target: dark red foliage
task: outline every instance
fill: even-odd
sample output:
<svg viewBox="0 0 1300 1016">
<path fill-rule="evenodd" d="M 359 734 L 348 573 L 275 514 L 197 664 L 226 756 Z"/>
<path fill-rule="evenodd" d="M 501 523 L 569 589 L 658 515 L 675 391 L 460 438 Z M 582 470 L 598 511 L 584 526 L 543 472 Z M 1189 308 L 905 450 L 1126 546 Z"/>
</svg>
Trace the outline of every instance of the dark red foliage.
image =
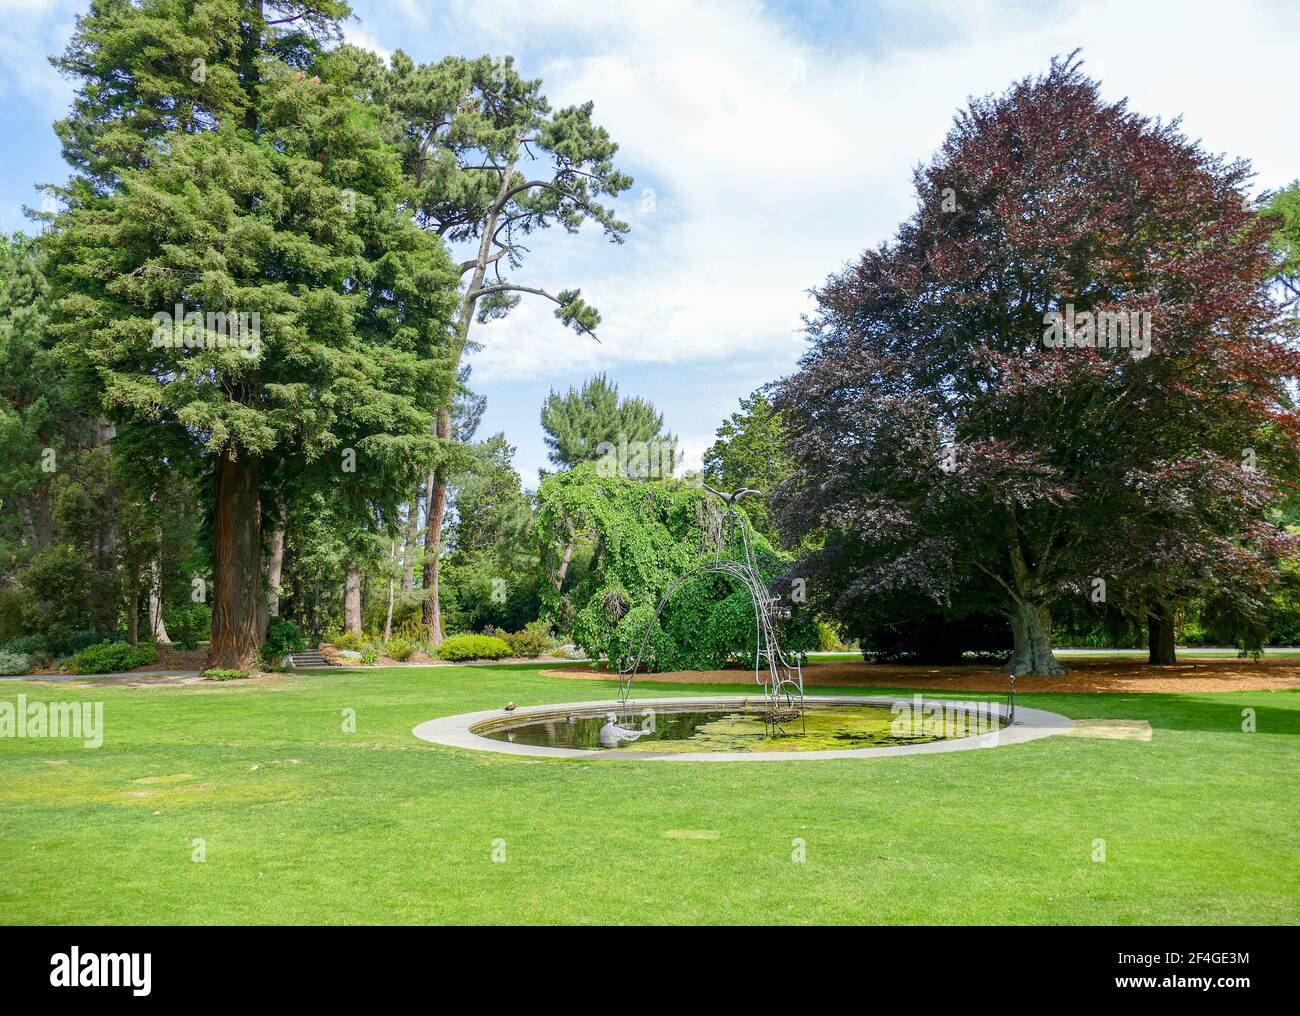
<svg viewBox="0 0 1300 1016">
<path fill-rule="evenodd" d="M 780 524 L 791 537 L 818 534 L 826 545 L 803 562 L 811 594 L 840 615 L 873 616 L 865 601 L 887 604 L 899 593 L 1018 614 L 1066 595 L 1086 595 L 1092 577 L 1102 577 L 1133 604 L 1213 587 L 1253 595 L 1277 546 L 1261 527 L 1285 480 L 1295 476 L 1300 420 L 1289 386 L 1300 372 L 1295 333 L 1268 291 L 1270 223 L 1242 199 L 1250 167 L 1206 154 L 1173 124 L 1150 120 L 1105 101 L 1071 57 L 960 113 L 937 156 L 914 176 L 919 205 L 897 236 L 824 284 L 800 371 L 774 385 L 774 400 L 788 424 L 796 473 L 776 497 Z M 1150 312 L 1151 344 L 1144 358 L 1125 348 L 1047 348 L 1045 315 L 1069 305 L 1077 312 Z M 955 470 L 941 469 L 945 442 L 955 443 Z"/>
</svg>

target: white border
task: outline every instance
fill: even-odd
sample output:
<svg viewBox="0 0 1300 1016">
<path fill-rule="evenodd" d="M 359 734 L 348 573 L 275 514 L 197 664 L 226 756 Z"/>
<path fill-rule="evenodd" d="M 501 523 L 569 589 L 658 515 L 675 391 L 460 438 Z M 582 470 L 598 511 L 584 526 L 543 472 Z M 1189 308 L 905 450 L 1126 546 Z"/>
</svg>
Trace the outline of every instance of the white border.
<svg viewBox="0 0 1300 1016">
<path fill-rule="evenodd" d="M 1074 722 L 1063 715 L 1017 705 L 1015 724 L 990 733 L 918 744 L 852 749 L 835 749 L 801 752 L 726 752 L 670 753 L 603 751 L 526 745 L 492 739 L 473 733 L 472 728 L 487 721 L 506 718 L 521 719 L 536 715 L 543 716 L 566 710 L 593 712 L 620 708 L 619 700 L 584 701 L 525 707 L 509 713 L 501 709 L 459 714 L 431 719 L 414 727 L 412 733 L 418 738 L 436 744 L 519 756 L 595 760 L 710 762 L 751 762 L 852 759 L 938 753 L 1021 744 L 1066 732 Z M 628 704 L 635 709 L 643 705 L 703 706 L 712 703 L 728 705 L 756 702 L 756 696 L 704 696 L 689 698 L 644 698 Z M 818 696 L 807 696 L 809 704 L 827 703 L 889 706 L 900 701 L 914 702 L 912 696 Z M 963 705 L 967 700 L 934 698 L 928 701 Z"/>
</svg>

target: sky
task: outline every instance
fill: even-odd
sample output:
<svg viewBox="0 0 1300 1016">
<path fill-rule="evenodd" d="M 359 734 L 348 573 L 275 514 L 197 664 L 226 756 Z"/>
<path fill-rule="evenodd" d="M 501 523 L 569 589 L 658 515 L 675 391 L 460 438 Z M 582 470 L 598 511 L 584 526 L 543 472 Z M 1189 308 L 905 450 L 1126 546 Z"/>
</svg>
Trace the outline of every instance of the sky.
<svg viewBox="0 0 1300 1016">
<path fill-rule="evenodd" d="M 449 55 L 513 55 L 522 74 L 539 79 L 555 107 L 587 102 L 621 148 L 615 162 L 636 184 L 614 204 L 632 229 L 624 245 L 610 245 L 596 229 L 539 236 L 513 281 L 554 291 L 575 287 L 602 312 L 599 344 L 562 327 L 548 301 L 529 298 L 505 320 L 475 327 L 472 386 L 489 400 L 479 436 L 501 431 L 518 448 L 515 464 L 530 487 L 547 461 L 538 416 L 548 390 L 566 390 L 602 370 L 627 394 L 651 399 L 681 440 L 685 467 L 696 467 L 720 424 L 753 389 L 791 371 L 805 346 L 800 318 L 812 308 L 811 290 L 866 249 L 887 240 L 915 206 L 911 172 L 938 149 L 954 115 L 970 97 L 1002 91 L 1016 79 L 1045 71 L 1051 58 L 1080 48 L 1085 71 L 1102 82 L 1102 94 L 1148 116 L 1181 117 L 1184 130 L 1211 151 L 1252 161 L 1255 193 L 1280 187 L 1300 176 L 1300 139 L 1292 113 L 1300 51 L 1296 0 L 1037 2 L 1033 0 L 875 0 L 871 2 L 687 0 L 355 0 L 346 38 L 386 56 L 400 48 L 424 63 Z M 21 208 L 42 201 L 33 185 L 67 177 L 50 124 L 65 113 L 73 91 L 44 58 L 63 49 L 87 0 L 0 0 L 0 231 L 34 230 Z"/>
</svg>

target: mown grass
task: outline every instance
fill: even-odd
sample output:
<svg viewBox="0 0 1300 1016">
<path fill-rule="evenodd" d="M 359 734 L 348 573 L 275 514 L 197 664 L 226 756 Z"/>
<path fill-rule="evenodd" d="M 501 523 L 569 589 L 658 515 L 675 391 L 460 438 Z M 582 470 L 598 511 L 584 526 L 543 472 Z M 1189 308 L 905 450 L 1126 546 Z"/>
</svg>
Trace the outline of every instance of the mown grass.
<svg viewBox="0 0 1300 1016">
<path fill-rule="evenodd" d="M 1073 716 L 1148 719 L 1155 732 L 1150 743 L 1060 737 L 992 750 L 890 759 L 719 764 L 534 760 L 438 747 L 413 738 L 411 727 L 436 715 L 496 707 L 610 697 L 613 684 L 542 677 L 535 666 L 286 675 L 271 685 L 228 684 L 143 689 L 7 682 L 0 699 L 102 700 L 106 740 L 94 751 L 68 740 L 0 738 L 0 919 L 7 923 L 828 922 L 1295 923 L 1300 916 L 1300 695 L 1294 692 L 1184 695 L 1023 695 L 1021 702 Z M 717 695 L 726 688 L 649 684 L 640 693 Z M 1241 731 L 1245 708 L 1255 709 L 1257 733 Z M 355 710 L 356 733 L 343 731 L 344 710 Z M 1105 840 L 1105 862 L 1093 861 L 1096 840 Z M 800 840 L 807 860 L 792 862 Z M 207 859 L 192 860 L 201 839 Z"/>
</svg>

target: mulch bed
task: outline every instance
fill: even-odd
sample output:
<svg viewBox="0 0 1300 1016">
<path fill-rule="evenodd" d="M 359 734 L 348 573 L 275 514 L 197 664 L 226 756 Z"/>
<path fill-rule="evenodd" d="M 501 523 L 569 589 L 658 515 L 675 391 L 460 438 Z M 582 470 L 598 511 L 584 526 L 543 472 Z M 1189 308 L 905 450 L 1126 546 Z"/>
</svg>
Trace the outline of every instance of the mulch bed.
<svg viewBox="0 0 1300 1016">
<path fill-rule="evenodd" d="M 1300 659 L 1205 659 L 1194 659 L 1172 666 L 1152 666 L 1140 661 L 1075 659 L 1064 661 L 1069 673 L 1059 678 L 1019 678 L 1017 690 L 1040 692 L 1122 693 L 1143 692 L 1220 692 L 1300 689 Z M 950 691 L 1006 692 L 1008 676 L 998 667 L 973 665 L 939 667 L 874 664 L 859 660 L 813 661 L 804 667 L 805 686 L 901 687 Z M 645 674 L 637 679 L 649 682 L 696 684 L 738 684 L 752 680 L 752 669 L 735 669 Z M 541 671 L 547 676 L 584 680 L 609 680 L 614 677 L 604 665 L 598 669 L 579 667 Z"/>
</svg>

